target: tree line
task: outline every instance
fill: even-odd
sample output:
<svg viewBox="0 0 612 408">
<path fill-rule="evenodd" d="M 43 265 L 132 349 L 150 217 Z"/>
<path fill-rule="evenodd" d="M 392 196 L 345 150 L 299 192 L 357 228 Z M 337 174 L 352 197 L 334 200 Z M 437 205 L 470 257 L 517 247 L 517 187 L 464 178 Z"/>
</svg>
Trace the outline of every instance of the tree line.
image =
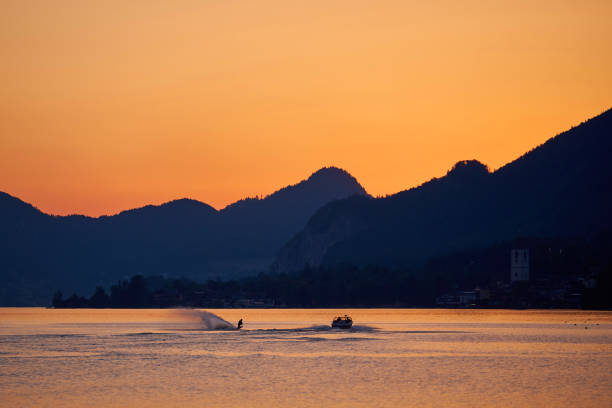
<svg viewBox="0 0 612 408">
<path fill-rule="evenodd" d="M 359 267 L 347 264 L 330 267 L 307 268 L 296 274 L 261 273 L 256 276 L 224 281 L 217 279 L 201 283 L 189 279 L 136 275 L 128 280 L 122 280 L 111 286 L 109 294 L 102 286 L 97 287 L 92 296 L 87 298 L 74 294 L 65 299 L 59 290 L 52 299 L 52 306 L 58 308 L 112 308 L 223 307 L 431 307 L 441 306 L 436 301 L 440 295 L 457 293 L 462 290 L 471 291 L 478 287 L 488 294 L 474 301 L 478 307 L 578 307 L 594 309 L 612 309 L 612 262 L 608 262 L 595 277 L 589 274 L 593 267 L 584 267 L 577 275 L 574 268 L 559 274 L 559 264 L 568 264 L 570 259 L 585 260 L 585 254 L 578 250 L 567 250 L 561 258 L 549 255 L 545 260 L 534 250 L 534 262 L 541 270 L 533 273 L 530 281 L 511 284 L 494 280 L 500 276 L 484 272 L 496 266 L 496 258 L 506 254 L 506 250 L 498 249 L 450 256 L 431 261 L 420 274 L 409 270 L 374 266 Z M 550 248 L 542 247 L 541 253 L 555 252 Z M 541 269 L 547 266 L 551 269 L 546 272 Z M 559 299 L 560 290 L 566 294 Z"/>
</svg>

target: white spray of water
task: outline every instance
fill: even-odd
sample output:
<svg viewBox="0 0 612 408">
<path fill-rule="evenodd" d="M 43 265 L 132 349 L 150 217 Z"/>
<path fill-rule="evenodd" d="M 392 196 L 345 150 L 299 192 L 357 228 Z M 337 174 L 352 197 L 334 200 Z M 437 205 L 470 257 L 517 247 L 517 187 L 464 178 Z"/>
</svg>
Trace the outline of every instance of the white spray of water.
<svg viewBox="0 0 612 408">
<path fill-rule="evenodd" d="M 193 309 L 179 309 L 175 311 L 182 317 L 193 319 L 199 319 L 203 325 L 204 330 L 230 330 L 237 328 L 232 324 L 220 317 L 212 313 L 211 312 Z"/>
</svg>

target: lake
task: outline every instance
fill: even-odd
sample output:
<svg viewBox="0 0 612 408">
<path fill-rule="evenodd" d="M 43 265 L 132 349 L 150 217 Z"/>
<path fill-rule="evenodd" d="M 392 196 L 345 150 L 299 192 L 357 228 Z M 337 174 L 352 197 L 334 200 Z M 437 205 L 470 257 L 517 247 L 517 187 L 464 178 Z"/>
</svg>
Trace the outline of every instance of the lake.
<svg viewBox="0 0 612 408">
<path fill-rule="evenodd" d="M 5 407 L 486 407 L 612 407 L 612 312 L 409 309 L 324 309 L 114 310 L 19 308 L 0 308 L 0 406 Z M 329 328 L 335 314 L 350 314 L 356 324 L 349 330 Z M 243 317 L 243 330 L 227 330 L 225 320 L 234 324 Z"/>
</svg>

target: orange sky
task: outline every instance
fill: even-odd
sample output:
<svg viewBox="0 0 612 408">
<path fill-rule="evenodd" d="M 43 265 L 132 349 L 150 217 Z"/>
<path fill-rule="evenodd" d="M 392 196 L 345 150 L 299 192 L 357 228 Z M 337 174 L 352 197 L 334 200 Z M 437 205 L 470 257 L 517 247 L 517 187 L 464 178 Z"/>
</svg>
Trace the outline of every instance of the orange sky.
<svg viewBox="0 0 612 408">
<path fill-rule="evenodd" d="M 336 165 L 349 171 L 373 195 L 393 193 L 444 174 L 457 160 L 475 158 L 495 169 L 556 134 L 612 106 L 612 1 L 408 1 L 174 0 L 110 1 L 0 0 L 0 189 L 52 213 L 98 215 L 181 197 L 195 198 L 219 208 L 245 196 L 263 195 L 302 179 L 324 165 Z"/>
</svg>

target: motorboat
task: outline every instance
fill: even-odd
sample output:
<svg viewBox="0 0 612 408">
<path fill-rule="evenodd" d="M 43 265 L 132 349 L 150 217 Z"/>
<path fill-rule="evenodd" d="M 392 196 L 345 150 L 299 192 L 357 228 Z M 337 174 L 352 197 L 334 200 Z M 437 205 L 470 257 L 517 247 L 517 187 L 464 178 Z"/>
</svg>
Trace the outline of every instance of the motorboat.
<svg viewBox="0 0 612 408">
<path fill-rule="evenodd" d="M 334 318 L 330 327 L 335 328 L 348 329 L 352 327 L 353 323 L 353 322 L 352 318 L 347 315 L 343 315 L 345 316 L 338 316 Z"/>
</svg>

